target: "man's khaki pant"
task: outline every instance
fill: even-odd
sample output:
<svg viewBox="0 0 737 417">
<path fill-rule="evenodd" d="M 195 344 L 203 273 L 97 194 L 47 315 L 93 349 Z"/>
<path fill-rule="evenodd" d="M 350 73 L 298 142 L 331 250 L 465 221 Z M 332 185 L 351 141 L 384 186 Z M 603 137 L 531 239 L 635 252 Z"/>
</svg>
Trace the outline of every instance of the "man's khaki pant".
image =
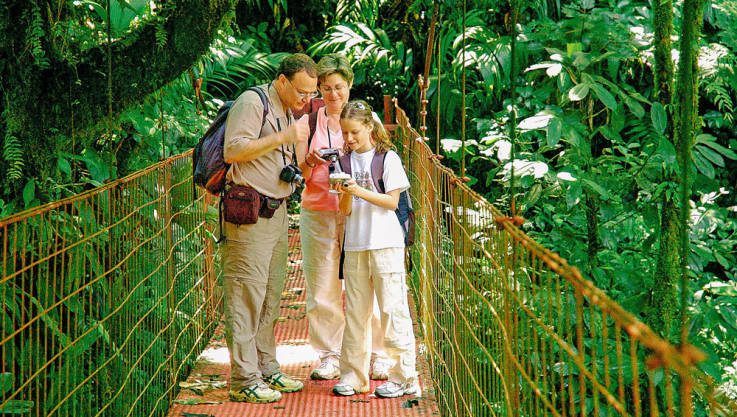
<svg viewBox="0 0 737 417">
<path fill-rule="evenodd" d="M 231 360 L 231 377 L 230 390 L 236 390 L 259 381 L 279 370 L 276 354 L 274 327 L 279 315 L 280 301 L 286 275 L 288 240 L 288 224 L 286 204 L 282 204 L 271 219 L 259 218 L 256 224 L 238 226 L 224 222 L 226 239 L 224 250 L 224 282 L 226 333 L 226 338 Z"/>
<path fill-rule="evenodd" d="M 382 333 L 385 349 L 389 358 L 396 362 L 390 372 L 389 380 L 401 384 L 413 384 L 417 377 L 416 367 L 415 342 L 407 297 L 406 274 L 404 268 L 404 248 L 389 248 L 356 252 L 346 252 L 344 266 L 346 309 L 346 326 L 342 343 L 341 370 L 341 381 L 350 385 L 358 392 L 366 392 L 370 389 L 368 374 L 370 361 L 369 330 L 374 293 L 379 304 Z"/>
<path fill-rule="evenodd" d="M 319 211 L 302 208 L 300 214 L 300 232 L 303 255 L 303 268 L 306 284 L 306 315 L 309 326 L 308 333 L 312 347 L 318 354 L 321 361 L 329 360 L 338 361 L 340 357 L 341 346 L 345 324 L 342 293 L 342 282 L 339 278 L 339 267 L 342 241 L 344 237 L 345 217 L 339 211 Z M 379 358 L 386 359 L 379 315 L 378 303 L 374 302 L 374 312 L 371 325 L 372 333 L 372 354 Z"/>
</svg>

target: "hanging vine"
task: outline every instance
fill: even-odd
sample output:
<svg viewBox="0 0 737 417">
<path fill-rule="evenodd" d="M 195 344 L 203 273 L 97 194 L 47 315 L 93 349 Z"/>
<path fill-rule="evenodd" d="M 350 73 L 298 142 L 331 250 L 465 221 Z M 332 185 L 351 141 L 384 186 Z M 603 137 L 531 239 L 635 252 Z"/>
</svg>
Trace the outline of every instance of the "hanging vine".
<svg viewBox="0 0 737 417">
<path fill-rule="evenodd" d="M 29 25 L 26 34 L 26 48 L 30 53 L 34 60 L 34 63 L 41 69 L 47 69 L 50 64 L 49 60 L 46 56 L 42 43 L 45 36 L 44 26 L 44 22 L 42 17 L 40 8 L 35 0 L 31 2 L 31 7 L 28 11 L 29 15 Z"/>
<path fill-rule="evenodd" d="M 22 178 L 22 171 L 24 164 L 23 151 L 20 142 L 16 136 L 12 135 L 6 135 L 3 147 L 3 158 L 8 164 L 8 168 L 7 175 L 9 180 L 17 180 Z"/>
</svg>

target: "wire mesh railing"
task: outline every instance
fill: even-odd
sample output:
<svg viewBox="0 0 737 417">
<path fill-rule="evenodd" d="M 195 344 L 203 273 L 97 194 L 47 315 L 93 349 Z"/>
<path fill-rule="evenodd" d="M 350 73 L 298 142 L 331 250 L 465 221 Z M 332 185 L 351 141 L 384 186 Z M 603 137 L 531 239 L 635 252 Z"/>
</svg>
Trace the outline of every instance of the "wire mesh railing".
<svg viewBox="0 0 737 417">
<path fill-rule="evenodd" d="M 219 254 L 212 235 L 217 212 L 192 186 L 190 153 L 168 159 L 103 187 L 0 220 L 3 261 L 0 282 L 0 415 L 47 416 L 164 416 L 177 387 L 219 321 L 221 310 Z M 442 413 L 449 416 L 692 416 L 694 404 L 714 415 L 734 415 L 735 408 L 713 399 L 708 384 L 693 365 L 699 353 L 690 347 L 677 348 L 660 338 L 559 257 L 537 244 L 445 167 L 412 129 L 403 111 L 396 106 L 398 125 L 393 129 L 412 184 L 411 192 L 417 215 L 417 241 L 411 249 L 412 284 L 436 394 Z"/>
<path fill-rule="evenodd" d="M 515 219 L 506 217 L 441 164 L 395 102 L 397 117 L 395 138 L 412 183 L 410 191 L 416 211 L 417 239 L 410 252 L 412 285 L 417 301 L 432 376 L 441 410 L 448 416 L 692 416 L 694 403 L 693 378 L 699 375 L 694 365 L 700 352 L 689 347 L 677 348 L 660 338 L 557 255 L 540 246 L 515 225 Z M 711 401 L 710 409 L 731 414 L 729 408 Z M 699 391 L 710 401 L 706 387 Z"/>
<path fill-rule="evenodd" d="M 217 284 L 220 270 L 208 220 L 213 214 L 204 197 L 193 189 L 189 153 L 165 160 L 135 174 L 82 194 L 14 215 L 0 221 L 0 238 L 3 250 L 2 277 L 0 281 L 0 316 L 3 320 L 0 335 L 0 415 L 47 416 L 163 416 L 173 397 L 177 382 L 187 376 L 188 368 L 206 344 L 220 317 L 222 295 Z"/>
</svg>

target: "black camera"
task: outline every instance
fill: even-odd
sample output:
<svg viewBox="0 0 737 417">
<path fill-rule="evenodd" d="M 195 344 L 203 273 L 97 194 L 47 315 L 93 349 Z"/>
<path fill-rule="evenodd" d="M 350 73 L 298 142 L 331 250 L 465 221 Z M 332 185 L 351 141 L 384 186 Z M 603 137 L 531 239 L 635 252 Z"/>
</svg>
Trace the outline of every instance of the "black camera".
<svg viewBox="0 0 737 417">
<path fill-rule="evenodd" d="M 332 162 L 336 162 L 339 156 L 339 151 L 335 149 L 329 148 L 324 148 L 317 151 L 322 159 L 331 161 Z"/>
<path fill-rule="evenodd" d="M 294 164 L 289 164 L 283 168 L 279 175 L 279 179 L 287 183 L 293 183 L 298 185 L 302 185 L 306 182 L 302 175 L 302 171 Z"/>
</svg>

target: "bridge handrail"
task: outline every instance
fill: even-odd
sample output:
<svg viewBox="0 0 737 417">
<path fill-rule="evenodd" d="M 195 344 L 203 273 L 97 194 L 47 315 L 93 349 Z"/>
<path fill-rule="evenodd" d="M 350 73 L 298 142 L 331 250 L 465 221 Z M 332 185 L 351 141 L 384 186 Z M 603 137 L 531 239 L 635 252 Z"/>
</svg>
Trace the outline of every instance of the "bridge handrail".
<svg viewBox="0 0 737 417">
<path fill-rule="evenodd" d="M 3 250 L 2 273 L 0 280 L 0 316 L 3 320 L 0 340 L 0 413 L 34 416 L 164 415 L 175 394 L 178 382 L 188 376 L 189 367 L 207 343 L 221 316 L 222 294 L 217 283 L 221 273 L 213 233 L 217 217 L 206 196 L 195 192 L 192 184 L 190 151 L 167 159 L 128 176 L 80 194 L 27 210 L 0 220 L 0 238 Z"/>
<path fill-rule="evenodd" d="M 441 410 L 452 416 L 586 415 L 606 410 L 606 415 L 693 416 L 694 398 L 699 406 L 728 415 L 736 409 L 725 396 L 716 395 L 712 383 L 695 365 L 702 354 L 692 346 L 678 347 L 661 338 L 558 255 L 540 245 L 521 230 L 514 219 L 506 216 L 443 165 L 414 128 L 395 98 L 395 139 L 412 184 L 410 191 L 417 214 L 418 235 L 415 246 L 411 248 L 412 281 L 422 322 L 423 335 Z"/>
</svg>

